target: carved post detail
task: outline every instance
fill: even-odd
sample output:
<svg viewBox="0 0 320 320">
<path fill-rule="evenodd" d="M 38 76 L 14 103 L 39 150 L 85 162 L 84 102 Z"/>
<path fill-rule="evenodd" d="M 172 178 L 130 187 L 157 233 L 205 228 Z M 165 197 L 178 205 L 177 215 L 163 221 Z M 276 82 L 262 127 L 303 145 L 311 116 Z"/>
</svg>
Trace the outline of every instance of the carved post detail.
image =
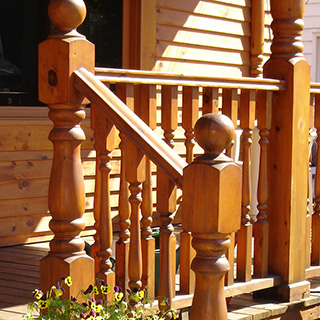
<svg viewBox="0 0 320 320">
<path fill-rule="evenodd" d="M 308 296 L 311 284 L 305 280 L 305 263 L 301 263 L 301 259 L 305 260 L 306 252 L 306 204 L 308 184 L 308 167 L 309 163 L 308 150 L 309 124 L 310 68 L 303 55 L 302 33 L 303 29 L 303 18 L 305 6 L 305 0 L 288 1 L 284 0 L 271 0 L 271 12 L 273 19 L 271 26 L 274 36 L 271 48 L 272 53 L 270 58 L 264 66 L 264 77 L 285 80 L 287 84 L 287 89 L 273 94 L 272 101 L 272 119 L 269 138 L 268 174 L 270 178 L 268 188 L 269 249 L 268 268 L 270 273 L 281 275 L 285 284 L 279 287 L 278 293 L 280 298 L 287 301 L 291 301 Z"/>
<path fill-rule="evenodd" d="M 48 138 L 53 142 L 54 154 L 49 187 L 49 209 L 52 216 L 50 227 L 54 234 L 54 238 L 50 243 L 50 253 L 40 261 L 40 286 L 42 290 L 49 290 L 52 284 L 57 282 L 61 275 L 70 275 L 73 279 L 74 285 L 68 290 L 67 295 L 76 295 L 81 288 L 85 287 L 94 280 L 94 260 L 84 253 L 84 243 L 79 234 L 85 227 L 85 223 L 82 217 L 85 209 L 85 194 L 80 152 L 80 144 L 86 138 L 80 126 L 81 121 L 85 118 L 84 106 L 86 102 L 83 97 L 73 86 L 72 72 L 83 66 L 92 73 L 94 69 L 94 46 L 75 30 L 85 18 L 86 10 L 83 0 L 52 0 L 49 5 L 48 12 L 52 23 L 56 26 L 55 33 L 39 45 L 39 100 L 49 105 L 49 116 L 53 123 L 53 127 Z"/>
<path fill-rule="evenodd" d="M 126 159 L 126 138 L 124 134 L 120 132 L 119 136 L 121 140 L 119 147 L 121 151 L 120 183 L 119 198 L 119 213 L 120 223 L 119 221 L 120 228 L 119 239 L 116 244 L 116 282 L 121 288 L 126 289 L 128 288 L 129 279 L 128 270 L 129 251 L 130 243 L 130 223 L 131 210 L 129 201 L 129 185 L 126 179 L 125 167 Z M 122 83 L 116 85 L 116 92 L 118 97 L 132 110 L 134 109 L 134 85 L 130 84 L 120 84 Z"/>
<path fill-rule="evenodd" d="M 264 45 L 264 32 L 265 12 L 264 8 L 265 2 L 264 0 L 252 0 L 251 17 L 251 60 L 250 75 L 253 77 L 262 77 L 263 69 L 262 65 L 263 61 Z"/>
<path fill-rule="evenodd" d="M 234 133 L 234 127 L 232 121 L 226 116 L 219 114 L 207 114 L 198 120 L 195 126 L 195 139 L 205 151 L 204 155 L 198 157 L 184 169 L 183 192 L 183 209 L 182 224 L 185 230 L 192 233 L 192 245 L 196 251 L 196 256 L 191 266 L 196 275 L 195 291 L 189 319 L 207 319 L 224 320 L 228 319 L 226 303 L 224 293 L 224 277 L 229 268 L 229 264 L 225 254 L 230 244 L 230 234 L 240 228 L 241 212 L 241 169 L 228 157 L 220 153 L 231 143 Z"/>
</svg>

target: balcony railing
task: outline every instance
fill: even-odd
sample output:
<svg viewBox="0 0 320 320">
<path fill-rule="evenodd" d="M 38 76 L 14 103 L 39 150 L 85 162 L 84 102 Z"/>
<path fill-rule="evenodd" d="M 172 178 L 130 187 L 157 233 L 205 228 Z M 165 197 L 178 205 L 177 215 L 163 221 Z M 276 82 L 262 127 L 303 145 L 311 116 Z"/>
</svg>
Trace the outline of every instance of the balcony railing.
<svg viewBox="0 0 320 320">
<path fill-rule="evenodd" d="M 149 294 L 168 299 L 167 307 L 181 308 L 191 306 L 191 319 L 207 318 L 226 319 L 225 297 L 272 288 L 281 299 L 292 300 L 307 296 L 311 290 L 307 277 L 320 275 L 318 229 L 319 177 L 315 177 L 315 215 L 310 211 L 311 187 L 308 194 L 308 129 L 313 127 L 307 103 L 309 92 L 308 67 L 297 44 L 300 26 L 292 28 L 291 23 L 299 23 L 303 9 L 292 10 L 292 19 L 282 15 L 287 10 L 277 7 L 280 24 L 274 23 L 275 30 L 281 25 L 281 32 L 275 33 L 272 56 L 264 67 L 265 75 L 276 79 L 228 78 L 202 77 L 128 70 L 94 69 L 94 50 L 92 45 L 75 31 L 85 11 L 82 1 L 71 4 L 80 17 L 69 15 L 70 3 L 66 0 L 62 6 L 67 6 L 68 10 L 62 10 L 52 0 L 49 14 L 57 28 L 54 34 L 39 46 L 39 99 L 49 105 L 49 115 L 54 125 L 49 137 L 55 146 L 49 191 L 49 209 L 52 215 L 50 226 L 55 235 L 50 245 L 50 253 L 40 262 L 41 288 L 46 291 L 62 274 L 71 274 L 81 288 L 98 276 L 112 286 L 116 284 L 132 290 L 147 287 Z M 92 127 L 94 131 L 96 155 L 96 172 L 94 209 L 96 234 L 92 252 L 93 259 L 85 255 L 83 242 L 78 235 L 84 228 L 83 216 L 85 195 L 80 157 L 80 144 L 85 138 L 80 125 L 88 99 L 91 103 Z M 254 127 L 259 131 L 259 152 L 257 188 L 252 188 L 252 140 Z M 160 227 L 160 251 L 159 278 L 155 280 L 155 240 L 152 236 L 153 227 Z M 120 231 L 115 251 L 116 263 L 114 272 L 111 261 L 114 230 Z M 312 89 L 315 93 L 315 119 L 314 128 L 318 128 L 318 98 L 315 84 Z M 232 125 L 242 136 L 229 145 Z M 177 236 L 179 240 L 180 260 L 178 274 L 176 256 Z M 114 204 L 118 207 L 119 223 L 112 215 L 111 208 Z M 257 213 L 253 215 L 252 198 L 257 198 Z M 113 163 L 119 179 L 110 178 Z M 115 151 L 119 155 L 117 163 L 111 160 Z M 232 159 L 241 162 L 242 172 Z M 204 149 L 205 153 L 198 148 L 195 138 Z M 112 200 L 115 196 L 119 198 L 116 204 Z"/>
</svg>

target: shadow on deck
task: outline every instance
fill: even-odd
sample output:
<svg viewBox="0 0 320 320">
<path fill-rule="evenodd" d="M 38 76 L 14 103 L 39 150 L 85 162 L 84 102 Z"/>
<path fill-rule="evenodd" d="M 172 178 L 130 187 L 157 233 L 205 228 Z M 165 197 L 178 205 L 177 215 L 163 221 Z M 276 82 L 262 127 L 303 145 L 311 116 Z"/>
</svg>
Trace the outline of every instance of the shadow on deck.
<svg viewBox="0 0 320 320">
<path fill-rule="evenodd" d="M 0 320 L 21 320 L 27 309 L 27 303 L 33 300 L 32 291 L 39 286 L 39 260 L 46 255 L 49 249 L 49 243 L 40 243 L 0 248 Z M 270 300 L 253 299 L 252 294 L 245 294 L 232 298 L 228 308 L 229 312 L 228 317 L 229 320 L 251 320 L 274 319 L 288 320 L 303 319 L 320 319 L 320 278 L 313 278 L 311 281 L 311 293 L 310 297 L 294 302 L 288 303 L 280 303 Z M 188 320 L 188 311 L 182 313 L 181 320 Z"/>
</svg>

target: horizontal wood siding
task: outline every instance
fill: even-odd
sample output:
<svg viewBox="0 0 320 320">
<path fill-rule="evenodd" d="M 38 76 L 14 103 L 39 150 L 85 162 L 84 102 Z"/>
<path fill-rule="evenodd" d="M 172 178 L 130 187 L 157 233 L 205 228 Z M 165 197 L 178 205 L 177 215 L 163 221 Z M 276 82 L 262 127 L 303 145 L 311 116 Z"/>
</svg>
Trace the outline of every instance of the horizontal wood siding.
<svg viewBox="0 0 320 320">
<path fill-rule="evenodd" d="M 48 187 L 53 154 L 52 149 L 52 144 L 48 139 L 48 135 L 52 127 L 52 122 L 47 118 L 48 111 L 46 107 L 0 107 L 0 247 L 17 244 L 47 240 L 52 237 L 48 224 L 51 217 L 48 211 Z M 82 160 L 85 178 L 86 193 L 86 211 L 84 217 L 89 228 L 84 234 L 92 234 L 93 216 L 93 199 L 95 164 L 95 154 L 93 150 L 93 133 L 90 127 L 90 119 L 85 119 L 82 126 L 87 138 L 82 145 Z"/>
<path fill-rule="evenodd" d="M 311 68 L 311 81 L 319 81 L 320 79 L 319 73 L 316 68 L 319 68 L 319 52 L 317 48 L 317 42 L 319 43 L 318 37 L 320 37 L 320 0 L 310 0 L 306 2 L 304 21 L 304 30 L 302 36 L 303 43 L 304 47 L 304 53 L 305 57 Z"/>
<path fill-rule="evenodd" d="M 227 1 L 204 1 L 194 0 L 190 1 L 178 0 L 156 0 L 156 16 L 157 26 L 156 39 L 157 43 L 156 54 L 156 63 L 154 70 L 158 71 L 213 75 L 248 76 L 250 65 L 250 24 L 251 18 L 250 13 L 251 1 L 247 0 Z"/>
</svg>

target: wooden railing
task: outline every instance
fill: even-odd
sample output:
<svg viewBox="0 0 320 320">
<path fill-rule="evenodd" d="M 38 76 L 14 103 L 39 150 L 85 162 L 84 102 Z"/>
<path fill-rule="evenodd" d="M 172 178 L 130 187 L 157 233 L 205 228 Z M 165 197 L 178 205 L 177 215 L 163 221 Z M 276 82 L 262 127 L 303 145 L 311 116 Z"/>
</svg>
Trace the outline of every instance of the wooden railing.
<svg viewBox="0 0 320 320">
<path fill-rule="evenodd" d="M 159 286 L 160 296 L 173 297 L 173 306 L 185 307 L 190 306 L 194 285 L 194 277 L 190 267 L 194 252 L 191 246 L 191 234 L 187 232 L 174 232 L 173 226 L 180 228 L 181 217 L 176 215 L 177 197 L 172 184 L 171 189 L 163 185 L 163 179 L 167 180 L 167 185 L 171 181 L 181 188 L 182 175 L 181 171 L 187 164 L 170 148 L 177 149 L 189 162 L 193 161 L 195 145 L 194 136 L 194 126 L 201 114 L 212 113 L 220 113 L 227 114 L 242 133 L 241 141 L 243 174 L 242 179 L 242 225 L 237 233 L 236 252 L 233 234 L 228 254 L 231 270 L 226 278 L 226 296 L 263 289 L 280 284 L 280 277 L 268 274 L 268 220 L 266 216 L 268 187 L 267 162 L 268 133 L 271 123 L 271 93 L 286 89 L 285 82 L 276 80 L 243 78 L 239 79 L 204 78 L 169 74 L 109 69 L 97 69 L 98 77 L 82 69 L 76 71 L 75 87 L 90 99 L 96 140 L 101 140 L 102 127 L 97 127 L 98 120 L 105 124 L 110 121 L 120 130 L 122 138 L 128 143 L 132 140 L 153 162 L 158 168 L 155 172 L 150 165 L 142 167 L 146 177 L 150 178 L 157 172 L 157 182 L 153 185 L 143 179 L 141 208 L 142 218 L 140 222 L 136 211 L 131 217 L 130 236 L 129 229 L 128 213 L 119 211 L 122 226 L 120 234 L 128 236 L 119 240 L 116 255 L 116 278 L 118 284 L 133 287 L 129 273 L 127 280 L 122 279 L 132 263 L 141 273 L 136 275 L 136 282 L 142 281 L 142 285 L 147 286 L 150 294 L 154 295 L 155 280 L 164 284 L 168 278 L 172 278 L 162 290 Z M 161 246 L 160 252 L 168 257 L 160 259 L 160 271 L 170 265 L 171 270 L 162 271 L 159 279 L 154 279 L 154 241 L 151 237 L 152 216 L 156 212 L 160 213 L 161 240 L 166 231 L 172 243 L 167 242 L 165 247 Z M 102 275 L 101 266 L 106 264 L 110 267 L 107 272 L 111 272 L 111 265 L 107 261 L 110 256 L 101 251 L 110 252 L 112 240 L 104 246 L 100 230 L 111 230 L 102 225 L 112 225 L 111 216 L 98 214 L 111 211 L 106 207 L 110 200 L 99 207 L 95 209 L 95 217 L 99 222 L 97 232 L 100 236 L 100 245 L 102 249 L 96 249 L 96 259 L 103 256 L 105 261 L 96 270 L 97 274 Z M 258 194 L 252 194 L 251 185 L 251 148 L 252 130 L 256 124 L 260 131 L 260 160 L 258 186 Z M 102 168 L 110 166 L 111 155 L 102 163 L 101 156 L 113 152 L 103 143 L 96 149 L 97 159 L 101 159 L 99 165 L 101 178 L 96 181 L 96 197 L 101 194 L 106 194 L 102 181 Z M 176 291 L 175 252 L 175 235 L 180 236 L 180 273 Z M 145 119 L 145 123 L 126 107 L 122 101 L 130 102 L 133 110 L 139 115 L 143 104 L 145 114 L 151 114 L 153 119 Z M 132 149 L 127 153 L 125 147 L 121 149 L 126 161 L 132 164 L 140 150 Z M 252 196 L 258 197 L 258 214 L 250 217 L 250 202 Z M 152 129 L 163 133 L 163 143 L 146 124 L 153 122 Z M 129 253 L 136 248 L 135 258 L 131 261 L 129 257 L 123 259 L 123 252 Z M 121 172 L 120 186 L 126 185 L 125 173 Z M 114 140 L 113 136 L 103 134 L 102 141 Z M 228 155 L 234 155 L 234 145 L 225 150 Z M 127 193 L 120 189 L 119 196 L 124 196 L 123 203 L 128 199 Z M 126 243 L 132 245 L 127 251 L 119 249 Z M 118 99 L 107 87 L 112 87 L 122 100 Z M 157 190 L 157 200 L 152 198 L 152 188 Z M 137 170 L 138 168 L 120 166 L 125 170 Z M 165 199 L 170 199 L 171 204 L 164 205 Z M 132 234 L 141 236 L 132 239 Z M 254 254 L 252 258 L 252 247 L 254 243 Z M 138 250 L 140 241 L 142 252 Z M 237 276 L 233 277 L 235 268 Z M 172 290 L 168 290 L 171 282 Z M 98 79 L 103 80 L 104 86 Z"/>
<path fill-rule="evenodd" d="M 54 125 L 49 137 L 54 145 L 54 155 L 49 192 L 49 208 L 52 215 L 50 227 L 54 234 L 49 254 L 40 262 L 41 288 L 46 291 L 62 274 L 70 274 L 81 287 L 93 281 L 96 275 L 112 285 L 116 283 L 132 290 L 147 286 L 149 294 L 167 298 L 171 307 L 178 308 L 190 306 L 193 298 L 193 320 L 204 312 L 212 312 L 212 319 L 226 319 L 226 311 L 221 284 L 228 267 L 224 254 L 226 250 L 231 267 L 225 278 L 225 296 L 280 286 L 275 289 L 281 299 L 292 300 L 309 295 L 310 285 L 305 278 L 317 274 L 320 268 L 309 268 L 309 251 L 311 216 L 307 211 L 307 174 L 308 160 L 306 99 L 309 92 L 308 69 L 298 42 L 303 3 L 296 2 L 297 10 L 283 10 L 287 5 L 285 1 L 276 2 L 274 30 L 273 55 L 264 67 L 265 75 L 271 78 L 283 80 L 241 78 L 235 79 L 165 74 L 139 71 L 94 69 L 94 47 L 75 30 L 84 18 L 85 8 L 82 1 L 53 1 L 49 5 L 49 15 L 57 30 L 39 47 L 39 99 L 49 105 L 49 115 Z M 79 236 L 84 227 L 83 215 L 85 196 L 81 170 L 80 145 L 85 138 L 80 125 L 88 97 L 91 101 L 92 127 L 95 132 L 96 163 L 97 163 L 94 207 L 96 235 L 92 251 L 94 260 L 84 254 L 84 243 Z M 112 269 L 111 259 L 114 225 L 111 212 L 110 181 L 111 161 L 114 150 L 121 153 L 119 176 L 119 238 L 116 245 L 116 270 Z M 200 116 L 213 113 L 227 115 L 241 134 L 240 148 L 236 139 L 231 146 L 220 145 L 217 136 L 230 138 L 226 126 L 213 124 L 215 116 L 199 126 L 215 141 L 195 135 L 196 122 Z M 252 189 L 252 131 L 256 126 L 259 131 L 260 156 L 258 166 L 257 191 Z M 151 232 L 154 225 L 160 228 L 160 257 L 158 294 L 155 288 L 155 242 Z M 176 290 L 176 236 L 180 236 L 180 253 L 179 286 Z M 319 264 L 317 235 L 312 240 L 312 264 Z M 316 176 L 316 216 L 312 219 L 313 235 L 318 228 L 318 179 Z M 239 171 L 227 155 L 235 158 L 239 147 L 242 172 L 240 190 Z M 257 196 L 257 215 L 252 215 L 251 198 Z M 198 154 L 196 138 L 204 148 L 205 155 L 193 159 Z M 182 216 L 177 202 L 181 195 L 176 188 L 182 186 Z M 210 296 L 201 312 L 201 298 L 205 297 L 205 290 Z M 74 286 L 67 294 L 76 294 L 80 287 Z M 314 127 L 318 128 L 317 99 Z M 210 187 L 206 190 L 205 177 L 210 177 Z M 115 87 L 115 95 L 109 88 Z M 192 270 L 196 272 L 196 284 Z M 159 131 L 164 141 L 157 135 Z M 219 154 L 225 149 L 225 155 Z"/>
</svg>

